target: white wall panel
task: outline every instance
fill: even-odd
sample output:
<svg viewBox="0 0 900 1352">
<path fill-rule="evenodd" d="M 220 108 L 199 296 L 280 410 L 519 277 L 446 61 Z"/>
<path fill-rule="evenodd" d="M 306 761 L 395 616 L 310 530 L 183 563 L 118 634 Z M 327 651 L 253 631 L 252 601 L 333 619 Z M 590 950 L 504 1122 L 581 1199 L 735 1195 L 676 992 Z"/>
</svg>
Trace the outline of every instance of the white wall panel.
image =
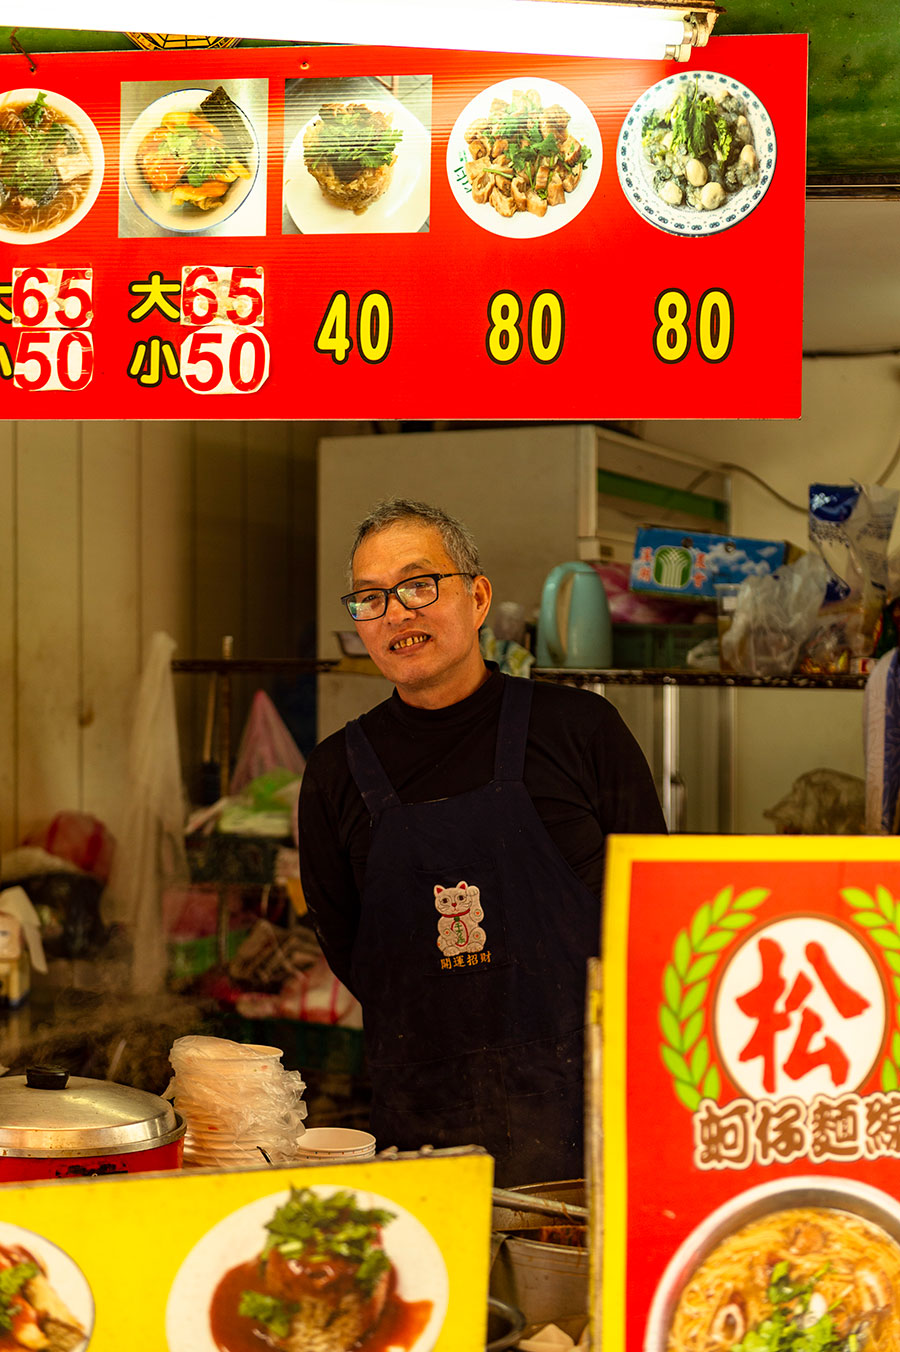
<svg viewBox="0 0 900 1352">
<path fill-rule="evenodd" d="M 233 634 L 235 655 L 260 658 L 297 655 L 297 635 L 314 621 L 316 424 L 296 430 L 291 424 L 72 422 L 0 424 L 0 849 L 7 850 L 64 808 L 92 812 L 114 829 L 124 787 L 135 694 L 151 634 L 161 629 L 175 638 L 177 658 L 219 657 L 224 634 Z M 208 678 L 179 673 L 174 676 L 182 756 L 187 771 L 200 760 Z M 235 682 L 232 737 L 236 747 L 252 691 L 267 678 L 245 677 Z"/>
<path fill-rule="evenodd" d="M 82 799 L 81 731 L 79 725 L 83 677 L 81 532 L 82 526 L 81 425 L 59 421 L 30 423 L 25 436 L 20 429 L 17 453 L 17 595 L 16 599 L 17 653 L 16 715 L 19 749 L 16 794 L 19 831 L 47 820 L 55 811 L 80 807 Z"/>
<path fill-rule="evenodd" d="M 139 669 L 141 630 L 139 550 L 139 469 L 137 424 L 125 422 L 83 423 L 82 434 L 81 618 L 82 684 L 78 722 L 81 729 L 82 801 L 116 832 L 127 771 L 128 737 L 123 734 L 132 717 L 134 673 Z"/>
</svg>

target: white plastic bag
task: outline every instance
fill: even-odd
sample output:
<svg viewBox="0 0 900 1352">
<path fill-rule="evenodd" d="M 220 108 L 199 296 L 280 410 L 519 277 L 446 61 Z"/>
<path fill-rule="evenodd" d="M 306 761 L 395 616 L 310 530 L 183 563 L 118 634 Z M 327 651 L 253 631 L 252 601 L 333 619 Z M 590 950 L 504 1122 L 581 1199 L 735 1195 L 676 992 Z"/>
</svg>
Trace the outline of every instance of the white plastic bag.
<svg viewBox="0 0 900 1352">
<path fill-rule="evenodd" d="M 163 989 L 166 972 L 166 945 L 162 914 L 162 895 L 167 886 L 187 883 L 189 876 L 183 834 L 185 811 L 171 665 L 175 641 L 160 631 L 151 638 L 149 655 L 140 682 L 129 751 L 128 772 L 122 819 L 116 832 L 117 844 L 103 906 L 107 918 L 126 925 L 133 943 L 132 986 L 135 993 L 151 993 Z"/>
<path fill-rule="evenodd" d="M 846 669 L 851 658 L 870 656 L 874 650 L 883 608 L 888 598 L 888 547 L 900 497 L 900 492 L 880 485 L 838 485 L 814 483 L 809 486 L 809 545 L 823 557 L 829 570 L 828 586 L 818 624 L 807 645 L 805 668 L 824 671 Z"/>
<path fill-rule="evenodd" d="M 795 668 L 802 645 L 814 628 L 825 593 L 828 577 L 827 566 L 819 555 L 811 553 L 769 575 L 748 577 L 741 583 L 731 626 L 721 637 L 722 662 L 737 674 L 765 677 L 789 676 Z"/>
</svg>

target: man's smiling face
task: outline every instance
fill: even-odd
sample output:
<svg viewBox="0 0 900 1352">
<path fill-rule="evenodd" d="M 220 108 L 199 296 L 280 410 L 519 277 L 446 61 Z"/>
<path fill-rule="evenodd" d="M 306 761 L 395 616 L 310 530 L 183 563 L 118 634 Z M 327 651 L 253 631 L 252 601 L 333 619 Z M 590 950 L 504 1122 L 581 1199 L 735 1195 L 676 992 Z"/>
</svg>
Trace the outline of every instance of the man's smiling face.
<svg viewBox="0 0 900 1352">
<path fill-rule="evenodd" d="M 444 707 L 467 697 L 483 682 L 487 673 L 479 650 L 478 633 L 490 607 L 491 589 L 488 579 L 480 575 L 471 584 L 461 576 L 440 581 L 438 601 L 421 609 L 407 610 L 394 595 L 389 598 L 387 612 L 379 619 L 356 622 L 356 627 L 373 661 L 407 703 L 429 708 Z M 454 573 L 458 570 L 445 549 L 439 529 L 413 517 L 366 536 L 353 558 L 353 589 L 392 586 L 406 578 L 432 573 Z"/>
</svg>

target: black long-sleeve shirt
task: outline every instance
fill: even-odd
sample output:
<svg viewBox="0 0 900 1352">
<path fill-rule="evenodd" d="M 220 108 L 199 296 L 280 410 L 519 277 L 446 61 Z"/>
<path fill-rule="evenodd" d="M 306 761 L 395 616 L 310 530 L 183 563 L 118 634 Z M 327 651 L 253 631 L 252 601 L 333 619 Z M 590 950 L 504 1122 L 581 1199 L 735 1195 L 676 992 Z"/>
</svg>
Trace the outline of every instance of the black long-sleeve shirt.
<svg viewBox="0 0 900 1352">
<path fill-rule="evenodd" d="M 660 833 L 667 829 L 649 769 L 641 751 L 614 706 L 594 693 L 537 681 L 534 688 L 523 780 L 545 827 L 571 869 L 598 898 L 598 928 L 607 835 L 621 832 Z M 351 990 L 350 962 L 359 919 L 370 836 L 369 815 L 348 767 L 344 730 L 326 739 L 312 751 L 302 782 L 298 813 L 301 880 L 309 911 L 331 969 Z M 430 710 L 406 705 L 396 693 L 361 717 L 361 724 L 402 803 L 422 802 L 454 796 L 484 785 L 493 778 L 496 733 L 505 678 L 494 667 L 487 681 L 469 697 L 444 709 Z"/>
</svg>

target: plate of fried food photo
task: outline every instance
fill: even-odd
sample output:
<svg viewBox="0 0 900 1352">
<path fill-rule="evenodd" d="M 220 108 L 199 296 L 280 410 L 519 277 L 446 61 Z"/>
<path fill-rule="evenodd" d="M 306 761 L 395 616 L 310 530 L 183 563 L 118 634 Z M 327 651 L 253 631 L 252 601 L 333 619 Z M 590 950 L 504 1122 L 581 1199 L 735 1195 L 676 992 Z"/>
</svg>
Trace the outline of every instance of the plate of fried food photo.
<svg viewBox="0 0 900 1352">
<path fill-rule="evenodd" d="M 598 183 L 602 159 L 602 143 L 599 128 L 589 108 L 570 90 L 550 80 L 524 77 L 490 86 L 469 103 L 457 119 L 448 141 L 447 170 L 450 186 L 457 203 L 472 221 L 491 233 L 508 238 L 536 238 L 567 226 L 587 205 Z"/>
<path fill-rule="evenodd" d="M 0 1222 L 0 1347 L 11 1349 L 36 1349 L 42 1352 L 81 1352 L 87 1348 L 94 1322 L 94 1304 L 90 1288 L 84 1275 L 68 1254 L 42 1236 L 15 1225 Z"/>
</svg>

